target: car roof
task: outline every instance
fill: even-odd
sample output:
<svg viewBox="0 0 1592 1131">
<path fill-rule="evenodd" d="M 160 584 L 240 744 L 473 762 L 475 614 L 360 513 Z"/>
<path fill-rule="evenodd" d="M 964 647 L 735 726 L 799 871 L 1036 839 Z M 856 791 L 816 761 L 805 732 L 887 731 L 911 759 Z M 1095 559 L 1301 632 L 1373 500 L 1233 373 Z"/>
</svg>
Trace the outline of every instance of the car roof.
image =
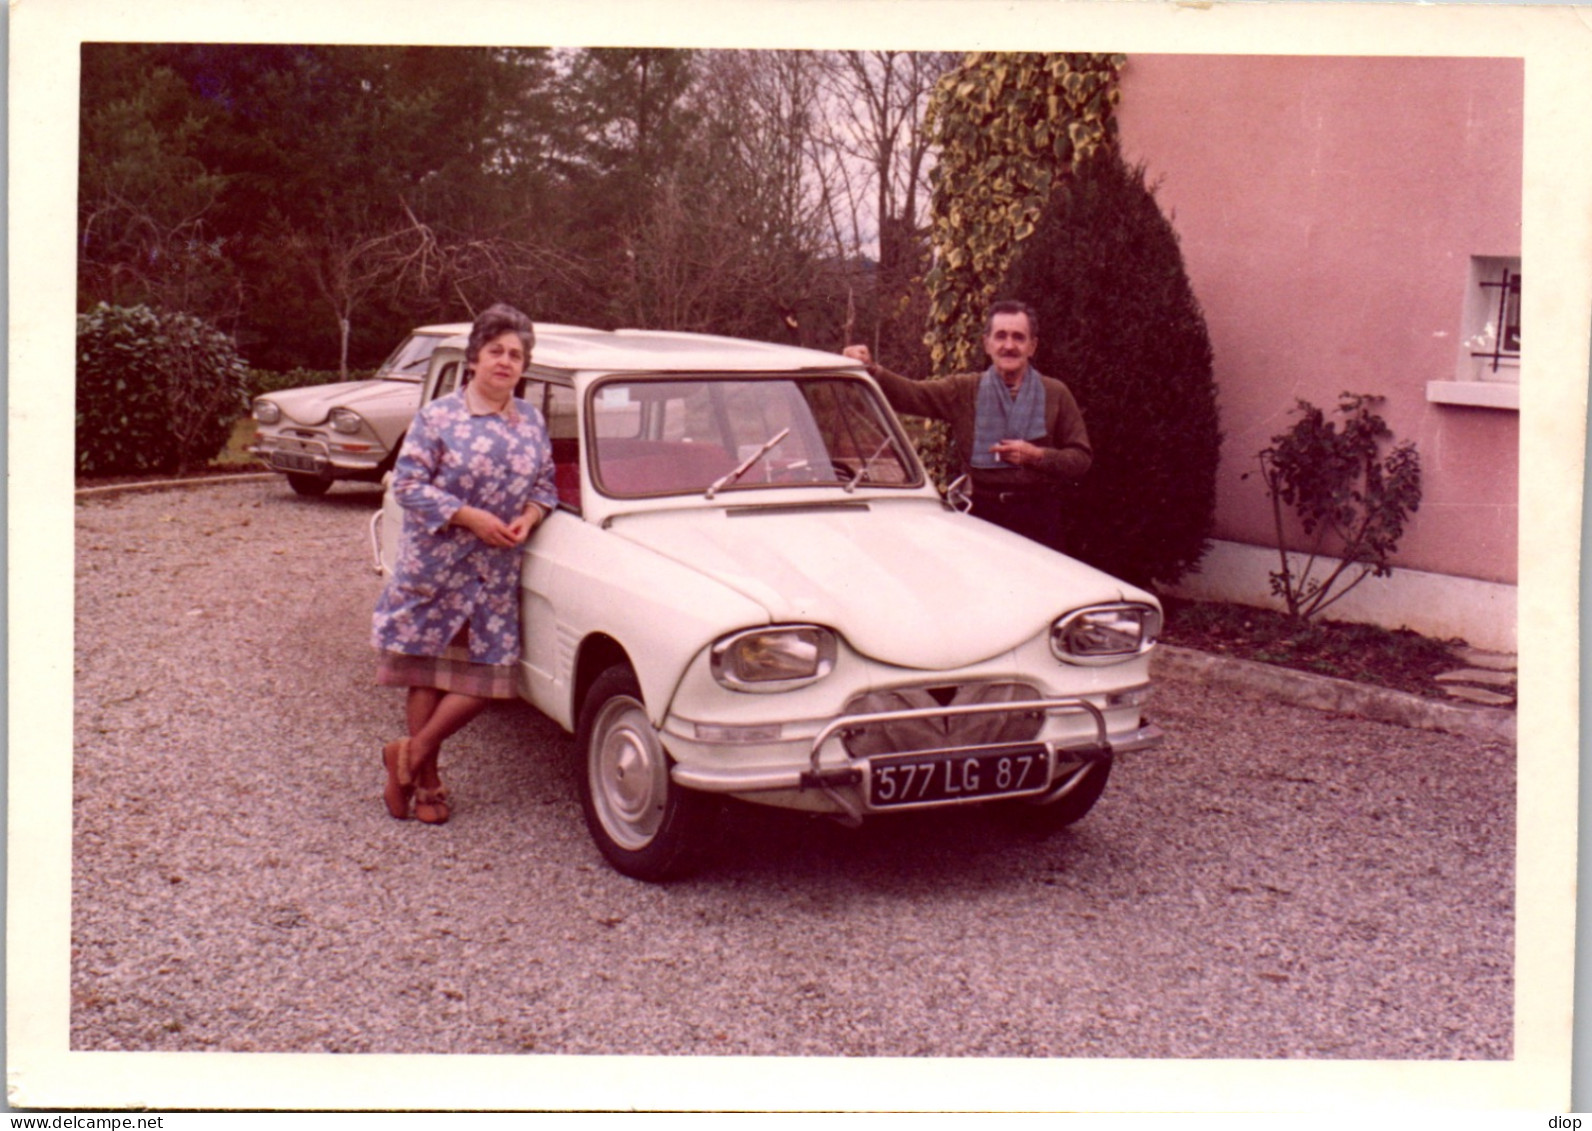
<svg viewBox="0 0 1592 1131">
<path fill-rule="evenodd" d="M 535 323 L 536 341 L 531 355 L 535 368 L 563 370 L 600 370 L 612 372 L 759 372 L 858 368 L 856 362 L 839 354 L 793 346 L 689 332 L 625 329 L 610 331 L 553 323 Z M 459 332 L 467 336 L 470 327 L 464 325 Z"/>
</svg>

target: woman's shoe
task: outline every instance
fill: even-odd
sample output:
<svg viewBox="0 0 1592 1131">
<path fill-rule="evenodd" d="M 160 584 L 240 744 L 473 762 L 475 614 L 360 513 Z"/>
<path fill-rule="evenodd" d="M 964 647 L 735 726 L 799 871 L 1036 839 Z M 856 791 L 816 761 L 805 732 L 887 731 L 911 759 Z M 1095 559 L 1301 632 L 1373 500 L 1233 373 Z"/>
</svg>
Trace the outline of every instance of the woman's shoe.
<svg viewBox="0 0 1592 1131">
<path fill-rule="evenodd" d="M 395 819 L 403 820 L 409 817 L 411 799 L 415 791 L 408 765 L 408 738 L 387 743 L 383 750 L 383 763 L 387 773 L 387 779 L 384 791 L 384 800 L 390 814 Z"/>
<path fill-rule="evenodd" d="M 447 791 L 439 785 L 436 789 L 417 788 L 415 792 L 415 816 L 420 822 L 438 825 L 446 823 L 451 815 Z"/>
</svg>

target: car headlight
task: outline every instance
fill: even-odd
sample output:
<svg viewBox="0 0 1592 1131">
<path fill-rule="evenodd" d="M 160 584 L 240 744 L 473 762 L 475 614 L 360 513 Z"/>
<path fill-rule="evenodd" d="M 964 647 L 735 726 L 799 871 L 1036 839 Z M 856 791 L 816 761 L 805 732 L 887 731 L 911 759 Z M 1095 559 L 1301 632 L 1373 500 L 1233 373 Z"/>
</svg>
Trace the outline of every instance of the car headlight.
<svg viewBox="0 0 1592 1131">
<path fill-rule="evenodd" d="M 1155 641 L 1161 627 L 1161 614 L 1153 606 L 1135 603 L 1088 607 L 1060 618 L 1051 626 L 1050 649 L 1059 660 L 1076 663 L 1109 663 L 1136 655 L 1148 649 Z"/>
<path fill-rule="evenodd" d="M 768 627 L 742 631 L 720 639 L 711 648 L 710 663 L 713 676 L 720 684 L 733 690 L 753 692 L 771 692 L 788 690 L 814 682 L 829 674 L 835 663 L 837 644 L 833 633 L 821 627 L 797 625 Z"/>
<path fill-rule="evenodd" d="M 334 408 L 329 415 L 329 422 L 334 431 L 345 434 L 357 434 L 361 429 L 363 423 L 361 417 L 351 410 L 344 408 Z"/>
<path fill-rule="evenodd" d="M 258 423 L 267 424 L 274 424 L 280 421 L 282 414 L 280 407 L 276 404 L 268 400 L 256 400 L 253 406 L 253 417 Z"/>
</svg>

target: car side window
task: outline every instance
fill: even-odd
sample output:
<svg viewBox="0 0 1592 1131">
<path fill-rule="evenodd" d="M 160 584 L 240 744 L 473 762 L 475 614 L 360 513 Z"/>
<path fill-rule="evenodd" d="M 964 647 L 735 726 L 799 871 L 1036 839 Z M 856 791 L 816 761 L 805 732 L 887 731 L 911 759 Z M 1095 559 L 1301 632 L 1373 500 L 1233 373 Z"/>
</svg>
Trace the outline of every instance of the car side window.
<svg viewBox="0 0 1592 1131">
<path fill-rule="evenodd" d="M 542 411 L 551 443 L 560 503 L 578 512 L 580 508 L 580 468 L 576 400 L 573 388 L 559 382 L 526 379 L 520 396 Z"/>
<path fill-rule="evenodd" d="M 454 391 L 458 386 L 462 365 L 458 362 L 450 362 L 444 366 L 438 376 L 435 387 L 432 393 L 432 399 L 437 399 Z"/>
<path fill-rule="evenodd" d="M 443 339 L 433 334 L 414 334 L 404 341 L 379 367 L 378 374 L 384 378 L 424 379 L 431 356 Z"/>
</svg>

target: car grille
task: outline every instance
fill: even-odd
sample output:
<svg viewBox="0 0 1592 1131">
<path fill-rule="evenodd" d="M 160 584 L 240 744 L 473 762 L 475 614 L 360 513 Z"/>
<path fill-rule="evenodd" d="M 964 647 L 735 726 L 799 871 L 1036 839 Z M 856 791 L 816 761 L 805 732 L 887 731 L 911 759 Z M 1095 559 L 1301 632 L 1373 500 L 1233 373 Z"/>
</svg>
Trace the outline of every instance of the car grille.
<svg viewBox="0 0 1592 1131">
<path fill-rule="evenodd" d="M 1036 687 L 1013 682 L 994 682 L 951 686 L 929 685 L 872 691 L 854 697 L 845 706 L 844 715 L 866 715 L 883 712 L 1008 702 L 1015 704 L 1011 711 L 971 715 L 952 715 L 857 724 L 846 728 L 840 737 L 850 757 L 861 758 L 881 754 L 1033 741 L 1045 722 L 1043 710 L 1023 709 L 1022 702 L 1043 699 Z"/>
</svg>

